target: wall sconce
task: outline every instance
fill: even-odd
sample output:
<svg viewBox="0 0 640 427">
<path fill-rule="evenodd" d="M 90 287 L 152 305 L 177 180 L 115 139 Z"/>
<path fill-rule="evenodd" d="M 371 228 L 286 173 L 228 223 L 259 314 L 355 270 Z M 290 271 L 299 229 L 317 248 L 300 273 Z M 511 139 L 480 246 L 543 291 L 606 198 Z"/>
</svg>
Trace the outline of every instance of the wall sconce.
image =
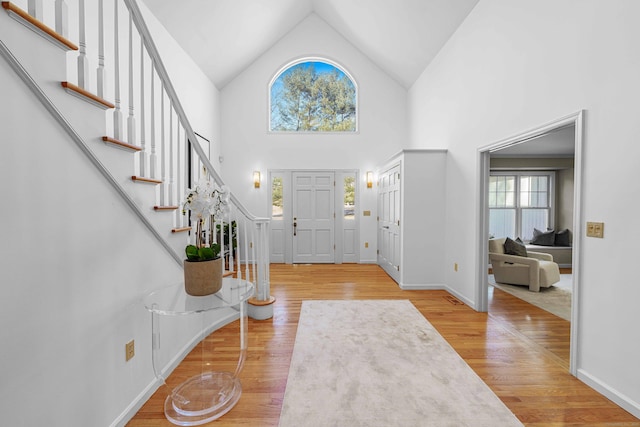
<svg viewBox="0 0 640 427">
<path fill-rule="evenodd" d="M 254 171 L 253 174 L 254 188 L 260 188 L 260 182 L 261 178 L 260 171 Z"/>
<path fill-rule="evenodd" d="M 373 184 L 373 172 L 371 171 L 367 171 L 366 174 L 366 178 L 367 188 L 372 188 Z"/>
</svg>

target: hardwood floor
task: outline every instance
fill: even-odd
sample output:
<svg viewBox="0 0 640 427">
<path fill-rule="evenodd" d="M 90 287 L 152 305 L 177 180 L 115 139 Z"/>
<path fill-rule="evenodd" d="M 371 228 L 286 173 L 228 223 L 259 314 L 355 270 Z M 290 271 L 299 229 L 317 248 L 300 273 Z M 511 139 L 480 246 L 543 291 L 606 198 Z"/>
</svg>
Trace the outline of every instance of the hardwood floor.
<svg viewBox="0 0 640 427">
<path fill-rule="evenodd" d="M 321 299 L 409 299 L 427 319 L 501 399 L 525 426 L 640 426 L 640 421 L 568 373 L 569 345 L 569 323 L 499 290 L 494 291 L 490 299 L 490 314 L 476 312 L 444 291 L 403 291 L 376 265 L 292 265 L 274 264 L 271 268 L 271 290 L 276 299 L 273 319 L 249 322 L 249 349 L 241 377 L 243 394 L 238 404 L 227 414 L 209 425 L 214 426 L 277 426 L 284 394 L 302 300 Z M 238 326 L 236 321 L 212 334 L 203 345 L 214 350 L 211 356 L 219 366 L 233 370 L 238 348 Z M 131 427 L 172 426 L 164 417 L 163 404 L 168 390 L 160 388 L 127 425 Z M 200 370 L 202 351 L 197 348 L 180 365 L 168 380 L 169 386 L 175 386 Z"/>
</svg>

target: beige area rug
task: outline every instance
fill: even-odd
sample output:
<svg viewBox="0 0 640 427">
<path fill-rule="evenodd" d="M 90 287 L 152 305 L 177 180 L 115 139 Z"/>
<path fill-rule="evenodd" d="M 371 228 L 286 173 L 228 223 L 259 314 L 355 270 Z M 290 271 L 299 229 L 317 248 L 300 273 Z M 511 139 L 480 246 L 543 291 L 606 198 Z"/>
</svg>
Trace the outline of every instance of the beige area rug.
<svg viewBox="0 0 640 427">
<path fill-rule="evenodd" d="M 546 288 L 541 288 L 540 292 L 530 292 L 526 286 L 522 286 L 497 283 L 491 274 L 489 277 L 489 284 L 515 296 L 516 297 L 564 319 L 570 322 L 571 318 L 571 301 L 572 293 L 570 287 L 560 286 L 553 286 Z"/>
<path fill-rule="evenodd" d="M 280 427 L 356 427 L 467 426 L 480 427 L 523 426 L 520 422 L 408 300 L 362 300 L 358 301 L 303 301 L 280 421 Z"/>
</svg>

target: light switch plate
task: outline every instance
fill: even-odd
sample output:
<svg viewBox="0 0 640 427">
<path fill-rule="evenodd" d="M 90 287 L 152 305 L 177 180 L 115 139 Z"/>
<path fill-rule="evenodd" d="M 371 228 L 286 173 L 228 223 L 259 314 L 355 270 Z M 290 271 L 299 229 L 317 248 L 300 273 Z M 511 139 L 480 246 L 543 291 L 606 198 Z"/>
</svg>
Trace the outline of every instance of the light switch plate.
<svg viewBox="0 0 640 427">
<path fill-rule="evenodd" d="M 602 222 L 587 222 L 587 229 L 586 233 L 587 237 L 591 237 L 602 238 L 604 237 L 604 223 Z"/>
</svg>

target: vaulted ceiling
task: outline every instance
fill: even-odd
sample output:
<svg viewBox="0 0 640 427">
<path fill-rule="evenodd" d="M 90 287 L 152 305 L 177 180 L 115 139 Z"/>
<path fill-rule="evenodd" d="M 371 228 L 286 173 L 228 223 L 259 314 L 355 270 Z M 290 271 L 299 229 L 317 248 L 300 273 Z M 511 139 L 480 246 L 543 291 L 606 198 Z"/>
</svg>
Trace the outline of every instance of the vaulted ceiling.
<svg viewBox="0 0 640 427">
<path fill-rule="evenodd" d="M 479 0 L 182 0 L 178 2 L 170 0 L 143 0 L 148 7 L 183 48 L 205 72 L 220 90 L 239 73 L 309 15 L 314 12 L 400 84 L 407 88 L 411 86 L 470 12 Z"/>
</svg>

